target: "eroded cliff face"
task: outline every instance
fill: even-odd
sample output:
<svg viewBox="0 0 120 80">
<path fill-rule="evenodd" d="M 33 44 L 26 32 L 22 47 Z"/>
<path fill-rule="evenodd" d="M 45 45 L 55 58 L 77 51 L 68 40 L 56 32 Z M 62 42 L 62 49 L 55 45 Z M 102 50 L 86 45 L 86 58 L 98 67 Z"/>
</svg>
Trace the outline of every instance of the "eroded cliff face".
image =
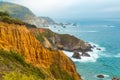
<svg viewBox="0 0 120 80">
<path fill-rule="evenodd" d="M 56 79 L 67 80 L 81 80 L 81 79 L 77 72 L 76 71 L 74 63 L 59 50 L 49 50 L 43 47 L 42 46 L 41 44 L 27 28 L 23 25 L 19 25 L 11 24 L 0 22 L 0 48 L 1 48 L 8 51 L 11 50 L 13 50 L 21 54 L 22 55 L 26 56 L 25 57 L 26 62 L 32 64 L 37 67 L 42 68 L 46 70 L 47 68 L 47 72 L 50 76 L 47 77 L 52 77 L 52 80 Z M 66 74 L 67 78 L 63 75 Z"/>
</svg>

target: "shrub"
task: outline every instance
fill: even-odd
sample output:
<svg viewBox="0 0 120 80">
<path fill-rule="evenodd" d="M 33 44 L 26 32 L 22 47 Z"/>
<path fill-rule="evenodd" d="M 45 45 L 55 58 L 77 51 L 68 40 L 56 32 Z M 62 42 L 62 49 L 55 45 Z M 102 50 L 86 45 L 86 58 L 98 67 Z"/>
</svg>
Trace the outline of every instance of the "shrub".
<svg viewBox="0 0 120 80">
<path fill-rule="evenodd" d="M 40 42 L 44 42 L 44 39 L 42 34 L 37 35 L 36 37 Z"/>
<path fill-rule="evenodd" d="M 7 12 L 0 12 L 0 21 L 5 22 L 11 24 L 12 24 L 25 25 L 25 24 L 22 20 L 13 18 L 10 16 L 9 15 Z"/>
<path fill-rule="evenodd" d="M 25 23 L 26 27 L 29 28 L 38 28 L 36 26 L 31 24 Z"/>
<path fill-rule="evenodd" d="M 0 12 L 0 16 L 8 16 L 10 15 L 6 12 Z"/>
<path fill-rule="evenodd" d="M 8 16 L 2 16 L 2 17 L 1 21 L 11 24 L 15 24 L 24 25 L 25 23 L 18 19 L 15 19 Z"/>
<path fill-rule="evenodd" d="M 24 74 L 21 74 L 19 71 L 17 72 L 4 73 L 4 77 L 3 75 L 4 80 L 35 80 L 33 76 L 31 75 L 28 76 Z"/>
<path fill-rule="evenodd" d="M 29 75 L 33 75 L 35 79 L 38 79 L 36 80 L 41 79 L 45 79 L 46 76 L 45 75 L 40 68 L 36 67 L 31 64 L 26 63 L 25 60 L 24 56 L 19 54 L 19 53 L 16 52 L 12 50 L 8 51 L 6 51 L 2 49 L 0 49 L 0 65 L 2 62 L 3 65 L 7 67 L 7 69 L 3 71 L 9 72 L 8 71 L 8 70 L 13 71 L 18 71 L 18 70 L 25 74 Z M 9 76 L 15 73 L 16 72 L 13 72 L 7 75 L 7 72 L 6 75 Z M 26 79 L 24 80 L 28 80 L 30 79 Z M 10 80 L 9 78 L 8 80 Z M 18 78 L 17 80 L 19 80 Z M 15 76 L 16 78 L 16 75 Z"/>
<path fill-rule="evenodd" d="M 70 76 L 67 72 L 61 69 L 57 64 L 53 63 L 50 67 L 50 70 L 52 74 L 53 74 L 56 79 L 69 80 L 75 80 L 74 77 Z"/>
<path fill-rule="evenodd" d="M 9 52 L 4 50 L 0 49 L 0 53 L 1 57 L 5 57 L 10 60 L 13 61 L 19 62 L 20 64 L 25 65 L 25 59 L 23 55 L 21 55 L 18 53 L 14 51 L 10 50 Z"/>
</svg>

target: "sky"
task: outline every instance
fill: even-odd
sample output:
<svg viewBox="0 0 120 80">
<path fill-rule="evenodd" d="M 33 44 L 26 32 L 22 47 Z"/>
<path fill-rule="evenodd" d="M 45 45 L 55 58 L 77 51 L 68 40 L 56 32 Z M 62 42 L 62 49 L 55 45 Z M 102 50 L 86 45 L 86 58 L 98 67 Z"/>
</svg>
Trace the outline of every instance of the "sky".
<svg viewBox="0 0 120 80">
<path fill-rule="evenodd" d="M 47 16 L 55 18 L 120 18 L 120 0 L 4 0 L 2 1 L 7 1 L 23 5 L 27 7 L 31 10 L 38 16 Z"/>
</svg>

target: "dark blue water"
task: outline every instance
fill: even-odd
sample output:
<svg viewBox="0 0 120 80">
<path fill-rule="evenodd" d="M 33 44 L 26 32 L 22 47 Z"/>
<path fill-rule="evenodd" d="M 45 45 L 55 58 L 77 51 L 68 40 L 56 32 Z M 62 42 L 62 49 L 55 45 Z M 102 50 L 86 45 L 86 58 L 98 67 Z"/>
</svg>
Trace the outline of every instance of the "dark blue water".
<svg viewBox="0 0 120 80">
<path fill-rule="evenodd" d="M 105 48 L 105 50 L 103 52 L 99 53 L 99 58 L 97 58 L 96 62 L 75 62 L 77 69 L 77 70 L 79 73 L 84 79 L 85 80 L 111 80 L 111 78 L 115 76 L 116 77 L 120 77 L 120 25 L 119 21 L 106 21 L 102 20 L 104 21 L 76 21 L 78 24 L 78 26 L 69 26 L 64 29 L 60 27 L 56 29 L 54 29 L 52 28 L 53 31 L 60 33 L 64 33 L 71 34 L 83 40 L 88 42 L 92 42 L 99 45 L 100 46 Z M 103 79 L 99 79 L 95 76 L 99 74 L 104 74 L 105 76 L 105 78 Z M 59 32 L 57 31 L 58 29 L 60 30 Z"/>
</svg>

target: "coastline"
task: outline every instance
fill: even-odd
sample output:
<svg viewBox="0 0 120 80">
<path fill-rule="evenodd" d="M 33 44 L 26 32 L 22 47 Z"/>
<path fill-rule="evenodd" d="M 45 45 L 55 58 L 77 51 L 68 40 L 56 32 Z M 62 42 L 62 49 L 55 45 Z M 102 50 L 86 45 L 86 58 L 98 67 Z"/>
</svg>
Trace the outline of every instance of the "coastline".
<svg viewBox="0 0 120 80">
<path fill-rule="evenodd" d="M 72 57 L 74 53 L 74 51 L 68 51 L 62 50 L 64 54 L 70 58 L 73 62 L 96 62 L 96 60 L 100 57 L 100 53 L 106 50 L 104 49 L 106 48 L 101 47 L 98 45 L 94 43 L 90 42 L 89 44 L 92 46 L 91 51 L 87 51 L 86 53 L 90 55 L 90 57 L 86 56 L 81 56 L 81 59 L 77 59 Z M 79 52 L 80 56 L 82 53 L 83 52 Z M 94 46 L 96 47 L 93 47 Z"/>
</svg>

